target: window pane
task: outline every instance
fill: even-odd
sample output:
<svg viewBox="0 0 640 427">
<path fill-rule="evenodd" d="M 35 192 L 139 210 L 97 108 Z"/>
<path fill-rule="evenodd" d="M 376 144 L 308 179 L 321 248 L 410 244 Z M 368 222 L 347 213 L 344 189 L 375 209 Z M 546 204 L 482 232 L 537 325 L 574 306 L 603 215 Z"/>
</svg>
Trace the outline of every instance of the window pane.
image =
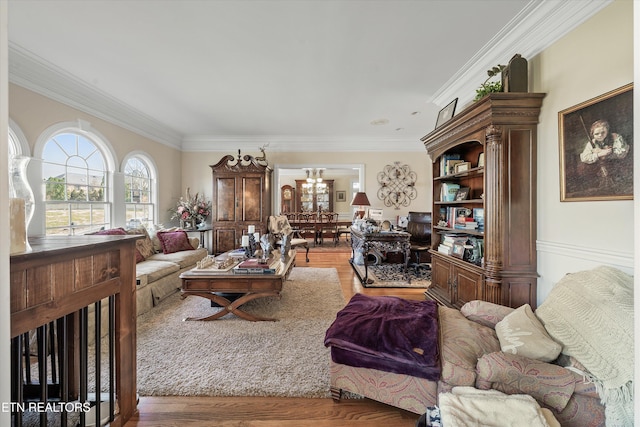
<svg viewBox="0 0 640 427">
<path fill-rule="evenodd" d="M 65 201 L 65 185 L 63 182 L 63 178 L 50 178 L 45 184 L 45 200 L 50 201 L 50 200 Z"/>
<path fill-rule="evenodd" d="M 70 213 L 68 204 L 64 203 L 65 204 L 46 204 L 45 227 L 48 229 L 57 229 L 53 234 L 69 234 L 69 221 Z M 48 232 L 47 234 L 52 234 Z"/>
<path fill-rule="evenodd" d="M 124 169 L 125 177 L 125 199 L 127 203 L 126 211 L 128 227 L 135 227 L 141 224 L 146 225 L 153 222 L 154 214 L 154 206 L 152 203 L 152 181 L 150 178 L 151 174 L 146 162 L 138 157 L 133 157 L 127 161 Z"/>
<path fill-rule="evenodd" d="M 108 194 L 106 163 L 103 155 L 98 145 L 85 136 L 71 132 L 56 135 L 46 143 L 43 152 L 42 174 L 45 184 L 46 234 L 83 234 L 90 231 L 95 231 L 106 226 L 110 217 L 109 213 L 110 205 L 106 203 Z M 58 203 L 61 201 L 70 201 L 75 203 Z"/>
<path fill-rule="evenodd" d="M 89 189 L 89 193 L 88 195 L 89 201 L 104 201 L 104 189 L 101 187 L 90 187 Z"/>
<path fill-rule="evenodd" d="M 89 225 L 91 222 L 91 206 L 87 204 L 79 204 L 75 203 L 70 205 L 71 207 L 71 225 L 75 226 L 84 225 Z"/>
<path fill-rule="evenodd" d="M 92 205 L 91 218 L 92 225 L 104 225 L 106 222 L 106 209 L 107 209 L 106 205 L 94 204 L 96 205 Z"/>
<path fill-rule="evenodd" d="M 86 186 L 67 185 L 67 194 L 68 200 L 83 201 L 87 201 L 87 194 L 88 190 Z"/>
<path fill-rule="evenodd" d="M 54 178 L 64 179 L 66 172 L 66 168 L 64 165 L 45 163 L 43 163 L 43 179 L 46 180 L 56 177 Z"/>
<path fill-rule="evenodd" d="M 85 168 L 71 167 L 67 167 L 67 182 L 70 184 L 82 184 L 87 185 L 87 171 Z"/>
<path fill-rule="evenodd" d="M 140 202 L 145 203 L 150 203 L 150 191 L 140 191 Z"/>
</svg>

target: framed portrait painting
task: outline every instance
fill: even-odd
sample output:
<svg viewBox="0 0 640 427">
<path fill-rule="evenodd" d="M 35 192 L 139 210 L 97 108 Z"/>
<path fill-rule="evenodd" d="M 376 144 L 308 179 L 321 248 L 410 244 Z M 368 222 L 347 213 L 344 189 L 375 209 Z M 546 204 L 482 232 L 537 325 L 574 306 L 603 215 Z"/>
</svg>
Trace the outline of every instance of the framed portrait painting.
<svg viewBox="0 0 640 427">
<path fill-rule="evenodd" d="M 559 126 L 561 201 L 625 200 L 633 198 L 633 85 L 632 83 L 564 110 L 558 113 Z"/>
<path fill-rule="evenodd" d="M 340 190 L 342 191 L 336 191 L 336 202 L 346 202 L 346 191 Z"/>
</svg>

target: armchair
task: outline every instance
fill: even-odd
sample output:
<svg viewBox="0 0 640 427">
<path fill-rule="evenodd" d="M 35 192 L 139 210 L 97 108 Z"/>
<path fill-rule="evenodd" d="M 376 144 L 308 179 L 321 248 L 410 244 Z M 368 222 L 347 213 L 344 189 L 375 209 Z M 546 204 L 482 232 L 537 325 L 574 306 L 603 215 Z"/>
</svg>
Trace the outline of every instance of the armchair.
<svg viewBox="0 0 640 427">
<path fill-rule="evenodd" d="M 282 215 L 278 216 L 269 216 L 268 230 L 275 238 L 275 245 L 280 247 L 283 243 L 283 236 L 289 236 L 291 248 L 302 247 L 306 248 L 306 255 L 305 253 L 306 262 L 309 262 L 308 252 L 309 254 L 309 246 L 307 240 L 303 238 L 295 237 L 294 231 L 291 226 L 286 216 Z"/>
</svg>

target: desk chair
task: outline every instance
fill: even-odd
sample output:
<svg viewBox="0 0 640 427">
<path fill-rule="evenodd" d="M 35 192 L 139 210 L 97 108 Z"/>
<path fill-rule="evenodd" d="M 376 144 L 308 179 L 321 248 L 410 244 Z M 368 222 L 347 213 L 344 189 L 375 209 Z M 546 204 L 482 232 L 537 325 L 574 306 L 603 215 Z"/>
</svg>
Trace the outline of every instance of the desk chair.
<svg viewBox="0 0 640 427">
<path fill-rule="evenodd" d="M 292 229 L 286 216 L 282 215 L 278 216 L 269 216 L 268 230 L 270 234 L 274 235 L 276 241 L 275 245 L 278 247 L 283 244 L 282 237 L 288 235 L 292 237 L 290 244 L 291 248 L 304 247 L 306 250 L 306 262 L 309 262 L 308 252 L 309 254 L 309 246 L 307 240 L 303 238 L 295 237 Z"/>
<path fill-rule="evenodd" d="M 431 246 L 431 233 L 432 217 L 430 212 L 409 212 L 407 230 L 411 235 L 410 242 L 411 246 L 410 251 L 410 257 L 409 264 L 415 268 L 416 274 L 420 268 L 430 269 L 431 257 L 429 250 Z"/>
</svg>

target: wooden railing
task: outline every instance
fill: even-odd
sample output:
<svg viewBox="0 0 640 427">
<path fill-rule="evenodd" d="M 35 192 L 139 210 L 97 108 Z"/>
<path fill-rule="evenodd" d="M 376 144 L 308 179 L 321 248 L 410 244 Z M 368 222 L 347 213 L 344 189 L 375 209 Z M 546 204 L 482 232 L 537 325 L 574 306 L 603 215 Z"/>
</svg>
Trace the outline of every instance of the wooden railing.
<svg viewBox="0 0 640 427">
<path fill-rule="evenodd" d="M 53 419 L 66 427 L 68 417 L 77 415 L 81 426 L 88 424 L 87 411 L 95 419 L 107 419 L 111 426 L 123 426 L 136 410 L 136 320 L 135 291 L 135 236 L 72 236 L 68 237 L 47 237 L 30 239 L 32 251 L 11 256 L 10 276 L 12 359 L 12 421 L 14 426 L 21 426 L 27 408 L 38 415 L 40 425 L 49 425 Z M 107 312 L 106 361 L 102 357 L 102 312 Z M 36 348 L 37 383 L 33 385 L 30 371 L 32 364 L 32 347 Z M 104 364 L 108 368 L 107 384 L 103 386 L 100 374 Z M 34 347 L 29 343 L 31 334 L 35 334 L 37 343 Z M 96 373 L 93 377 L 89 376 L 90 361 Z M 106 399 L 101 395 L 105 387 L 108 391 Z M 110 401 L 105 408 L 100 403 L 104 400 Z M 89 389 L 89 382 L 93 388 L 93 395 Z"/>
</svg>

